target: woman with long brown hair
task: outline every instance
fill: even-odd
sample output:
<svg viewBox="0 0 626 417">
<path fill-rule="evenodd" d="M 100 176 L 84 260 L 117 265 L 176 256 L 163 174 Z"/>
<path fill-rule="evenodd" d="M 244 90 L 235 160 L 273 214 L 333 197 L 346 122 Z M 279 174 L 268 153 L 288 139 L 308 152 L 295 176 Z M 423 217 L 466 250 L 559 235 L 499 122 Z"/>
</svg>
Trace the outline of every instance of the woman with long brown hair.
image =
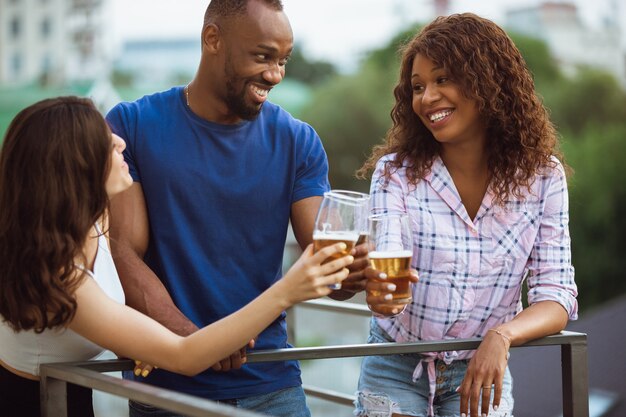
<svg viewBox="0 0 626 417">
<path fill-rule="evenodd" d="M 518 49 L 502 29 L 487 19 L 467 13 L 436 18 L 403 47 L 399 81 L 394 91 L 396 101 L 391 114 L 393 123 L 383 144 L 377 146 L 359 172 L 362 177 L 374 170 L 371 185 L 372 211 L 409 214 L 413 236 L 413 265 L 419 272 L 420 280 L 413 288 L 413 300 L 400 314 L 390 315 L 391 308 L 374 311 L 369 342 L 410 341 L 480 337 L 484 339 L 476 351 L 433 352 L 425 355 L 396 355 L 363 359 L 357 404 L 358 416 L 511 416 L 513 411 L 512 380 L 507 364 L 510 346 L 562 331 L 569 320 L 577 317 L 576 289 L 570 251 L 566 172 L 555 129 L 535 91 L 532 77 Z M 521 296 L 523 280 L 527 279 L 529 308 L 522 309 Z M 367 290 L 386 291 L 386 286 L 370 279 Z"/>
<path fill-rule="evenodd" d="M 0 155 L 0 344 L 0 409 L 4 415 L 28 417 L 40 416 L 38 375 L 40 363 L 86 360 L 93 358 L 106 349 L 171 371 L 190 375 L 198 373 L 243 347 L 289 307 L 297 302 L 326 295 L 331 292 L 329 285 L 340 282 L 349 275 L 346 266 L 354 260 L 348 256 L 321 265 L 327 257 L 344 249 L 346 245 L 336 244 L 313 254 L 310 246 L 285 276 L 239 311 L 186 337 L 178 336 L 148 317 L 124 305 L 124 294 L 109 250 L 107 209 L 110 198 L 130 187 L 132 180 L 122 154 L 126 143 L 112 133 L 90 100 L 74 97 L 61 97 L 41 101 L 21 111 L 9 126 Z M 93 416 L 90 390 L 71 386 L 68 391 L 68 411 L 70 416 Z"/>
</svg>

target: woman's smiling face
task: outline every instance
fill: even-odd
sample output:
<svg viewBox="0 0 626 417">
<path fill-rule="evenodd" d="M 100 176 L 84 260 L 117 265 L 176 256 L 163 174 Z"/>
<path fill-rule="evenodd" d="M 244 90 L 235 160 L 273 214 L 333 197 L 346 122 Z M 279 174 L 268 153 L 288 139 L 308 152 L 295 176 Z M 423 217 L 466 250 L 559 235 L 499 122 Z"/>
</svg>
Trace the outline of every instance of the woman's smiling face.
<svg viewBox="0 0 626 417">
<path fill-rule="evenodd" d="M 417 54 L 413 61 L 411 76 L 411 86 L 413 90 L 412 106 L 415 113 L 430 131 L 436 140 L 443 145 L 461 143 L 469 141 L 484 141 L 486 132 L 485 124 L 479 112 L 475 101 L 466 97 L 463 93 L 460 86 L 450 77 L 446 70 L 421 54 Z"/>
<path fill-rule="evenodd" d="M 133 180 L 129 172 L 129 168 L 126 162 L 124 161 L 123 152 L 126 146 L 125 141 L 120 137 L 112 133 L 111 157 L 110 170 L 105 184 L 107 195 L 111 198 L 115 195 L 129 188 L 132 184 Z"/>
</svg>

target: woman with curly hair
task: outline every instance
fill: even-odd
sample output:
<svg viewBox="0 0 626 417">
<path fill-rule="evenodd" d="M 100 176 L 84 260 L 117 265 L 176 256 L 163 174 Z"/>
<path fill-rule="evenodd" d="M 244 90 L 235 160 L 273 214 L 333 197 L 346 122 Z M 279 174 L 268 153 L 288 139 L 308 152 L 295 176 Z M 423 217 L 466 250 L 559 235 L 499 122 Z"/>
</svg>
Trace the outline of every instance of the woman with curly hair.
<svg viewBox="0 0 626 417">
<path fill-rule="evenodd" d="M 413 288 L 413 301 L 405 308 L 392 305 L 383 310 L 374 308 L 369 342 L 405 342 L 479 337 L 484 339 L 476 351 L 452 351 L 422 355 L 367 356 L 362 363 L 356 414 L 360 416 L 512 416 L 512 379 L 507 366 L 510 346 L 559 332 L 577 316 L 576 286 L 571 262 L 566 174 L 555 129 L 534 89 L 533 79 L 518 49 L 502 29 L 489 20 L 467 13 L 436 18 L 403 47 L 399 82 L 394 91 L 396 101 L 391 114 L 393 123 L 383 144 L 376 147 L 358 174 L 363 177 L 372 170 L 371 199 L 373 213 L 409 213 L 414 241 L 413 265 L 420 273 L 420 280 Z M 389 294 L 389 286 L 370 279 L 367 289 Z M 527 279 L 529 308 L 523 309 L 521 299 L 523 280 Z M 368 304 L 374 305 L 374 297 L 368 294 Z M 367 270 L 371 278 L 380 272 Z"/>
<path fill-rule="evenodd" d="M 109 250 L 107 210 L 109 199 L 130 187 L 133 182 L 122 154 L 126 144 L 119 136 L 112 135 L 105 121 L 90 100 L 74 97 L 61 97 L 41 101 L 21 111 L 12 122 L 5 137 L 0 157 L 0 415 L 34 417 L 40 416 L 39 395 L 39 364 L 46 363 L 88 360 L 100 354 L 105 348 L 125 357 L 131 357 L 171 371 L 189 375 L 197 374 L 244 346 L 281 315 L 284 310 L 297 302 L 326 295 L 331 292 L 329 285 L 340 282 L 349 274 L 345 266 L 353 261 L 352 255 L 322 265 L 326 258 L 345 249 L 345 244 L 337 244 L 313 253 L 311 244 L 285 276 L 240 310 L 186 337 L 180 337 L 150 318 L 124 305 L 124 293 Z M 93 416 L 91 390 L 71 385 L 68 389 L 68 416 L 73 417 Z"/>
</svg>

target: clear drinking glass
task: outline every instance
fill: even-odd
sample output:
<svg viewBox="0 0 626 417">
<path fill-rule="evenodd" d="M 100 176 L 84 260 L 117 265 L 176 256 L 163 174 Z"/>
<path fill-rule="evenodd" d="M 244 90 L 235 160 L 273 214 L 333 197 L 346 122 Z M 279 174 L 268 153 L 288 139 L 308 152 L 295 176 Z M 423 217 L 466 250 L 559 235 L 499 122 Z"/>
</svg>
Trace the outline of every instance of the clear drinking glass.
<svg viewBox="0 0 626 417">
<path fill-rule="evenodd" d="M 369 195 L 363 194 L 367 200 L 359 207 L 359 211 L 357 215 L 357 219 L 359 232 L 359 237 L 356 243 L 357 246 L 367 242 L 369 235 L 369 219 L 368 221 L 370 211 L 369 200 Z"/>
<path fill-rule="evenodd" d="M 332 190 L 325 193 L 316 218 L 313 235 L 314 247 L 315 252 L 326 246 L 341 242 L 346 243 L 346 250 L 329 257 L 329 260 L 336 259 L 348 255 L 358 241 L 360 234 L 366 232 L 365 221 L 363 217 L 368 209 L 369 199 L 369 195 L 352 191 L 340 190 Z M 339 289 L 341 285 L 337 284 L 333 289 Z"/>
<path fill-rule="evenodd" d="M 409 278 L 413 249 L 413 243 L 408 214 L 381 214 L 369 216 L 369 237 L 368 244 L 370 265 L 375 269 L 387 274 L 386 282 L 396 284 L 396 290 L 393 294 L 393 304 L 409 304 L 412 299 L 412 290 Z M 372 295 L 377 296 L 381 294 L 377 291 L 371 291 Z"/>
</svg>

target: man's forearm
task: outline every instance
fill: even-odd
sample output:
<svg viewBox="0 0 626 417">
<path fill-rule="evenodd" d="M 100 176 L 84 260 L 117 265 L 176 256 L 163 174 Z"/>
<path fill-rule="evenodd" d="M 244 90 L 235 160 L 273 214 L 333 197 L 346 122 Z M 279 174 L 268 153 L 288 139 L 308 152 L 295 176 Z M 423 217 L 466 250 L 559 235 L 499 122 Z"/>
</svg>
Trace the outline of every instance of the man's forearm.
<svg viewBox="0 0 626 417">
<path fill-rule="evenodd" d="M 118 245 L 114 253 L 115 262 L 126 297 L 126 304 L 131 307 L 151 317 L 178 335 L 186 336 L 196 331 L 198 327 L 183 314 L 174 303 L 166 288 L 154 273 L 138 256 L 132 249 Z"/>
</svg>

